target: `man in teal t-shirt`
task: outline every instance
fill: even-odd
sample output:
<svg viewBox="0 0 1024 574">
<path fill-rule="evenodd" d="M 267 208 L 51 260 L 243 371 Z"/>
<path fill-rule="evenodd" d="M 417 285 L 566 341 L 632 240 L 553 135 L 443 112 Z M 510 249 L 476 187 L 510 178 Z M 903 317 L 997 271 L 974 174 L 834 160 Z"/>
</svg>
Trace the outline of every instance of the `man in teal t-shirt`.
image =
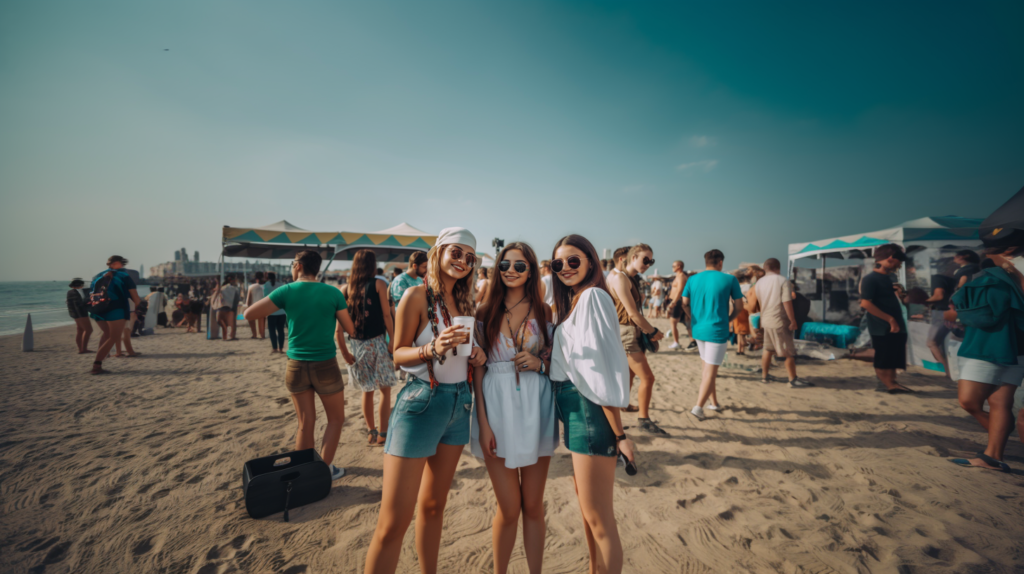
<svg viewBox="0 0 1024 574">
<path fill-rule="evenodd" d="M 729 323 L 737 314 L 742 304 L 742 292 L 736 277 L 722 272 L 725 256 L 720 250 L 714 249 L 705 254 L 706 270 L 695 275 L 687 281 L 681 297 L 683 306 L 688 309 L 692 318 L 691 333 L 697 344 L 704 365 L 698 402 L 691 412 L 698 420 L 704 420 L 703 407 L 710 397 L 711 403 L 709 409 L 717 411 L 719 407 L 715 391 L 715 383 L 719 366 L 723 363 L 729 338 Z M 730 313 L 730 299 L 733 303 Z"/>
<path fill-rule="evenodd" d="M 392 281 L 389 287 L 389 295 L 396 310 L 405 292 L 409 288 L 423 284 L 423 278 L 426 274 L 427 260 L 426 252 L 415 252 L 410 257 L 408 268 L 406 271 Z"/>
<path fill-rule="evenodd" d="M 288 345 L 287 356 L 291 359 L 302 361 L 326 361 L 336 357 L 337 349 L 335 342 L 335 335 L 337 322 L 336 313 L 347 308 L 345 297 L 337 287 L 318 282 L 304 281 L 296 281 L 276 288 L 269 295 L 271 302 L 280 309 L 286 310 L 288 329 Z"/>
</svg>

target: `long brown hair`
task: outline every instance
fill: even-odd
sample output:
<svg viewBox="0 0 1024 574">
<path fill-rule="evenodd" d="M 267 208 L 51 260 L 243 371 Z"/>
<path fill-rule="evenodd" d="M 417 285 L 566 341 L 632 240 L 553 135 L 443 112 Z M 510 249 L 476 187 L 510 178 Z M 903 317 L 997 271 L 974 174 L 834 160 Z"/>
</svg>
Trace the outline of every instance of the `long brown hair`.
<svg viewBox="0 0 1024 574">
<path fill-rule="evenodd" d="M 486 297 L 478 311 L 477 315 L 483 323 L 484 327 L 483 331 L 485 347 L 489 350 L 498 339 L 505 313 L 505 297 L 508 290 L 496 269 L 509 250 L 520 250 L 529 266 L 529 275 L 523 291 L 531 305 L 532 312 L 542 334 L 545 348 L 551 346 L 546 325 L 547 314 L 540 288 L 540 272 L 537 258 L 531 247 L 523 242 L 513 242 L 505 247 L 497 256 L 494 271 L 490 275 Z"/>
<path fill-rule="evenodd" d="M 377 263 L 374 252 L 368 249 L 358 250 L 354 257 L 346 288 L 346 294 L 348 310 L 351 317 L 357 334 L 361 334 L 363 325 L 367 319 L 365 307 L 366 298 L 364 295 L 367 283 L 375 280 Z"/>
<path fill-rule="evenodd" d="M 465 277 L 456 281 L 452 290 L 452 294 L 459 316 L 473 316 L 474 305 L 472 291 L 473 286 L 474 272 L 470 271 Z M 425 281 L 438 297 L 443 297 L 445 293 L 444 287 L 439 277 L 440 273 L 442 255 L 448 245 L 433 246 L 428 253 L 428 267 Z"/>
<path fill-rule="evenodd" d="M 584 253 L 589 261 L 589 271 L 582 281 L 575 287 L 575 291 L 564 284 L 559 277 L 554 277 L 552 282 L 554 301 L 557 311 L 557 319 L 556 324 L 560 324 L 571 314 L 580 295 L 585 290 L 592 287 L 597 287 L 609 293 L 603 272 L 598 264 L 600 260 L 596 250 L 590 241 L 581 235 L 571 234 L 559 240 L 554 246 L 551 258 L 555 260 L 558 247 L 567 245 L 575 247 Z"/>
</svg>

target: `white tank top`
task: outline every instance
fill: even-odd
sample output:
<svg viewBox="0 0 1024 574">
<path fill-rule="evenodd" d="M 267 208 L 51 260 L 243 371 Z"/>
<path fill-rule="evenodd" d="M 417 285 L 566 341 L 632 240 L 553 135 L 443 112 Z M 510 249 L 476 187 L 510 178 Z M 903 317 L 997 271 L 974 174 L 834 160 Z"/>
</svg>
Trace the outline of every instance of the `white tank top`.
<svg viewBox="0 0 1024 574">
<path fill-rule="evenodd" d="M 451 349 L 446 356 L 446 360 L 443 365 L 435 360 L 433 367 L 435 377 L 440 384 L 455 384 L 467 381 L 468 365 L 469 356 L 455 355 Z M 421 380 L 429 382 L 430 378 L 427 364 L 422 363 L 411 367 L 402 366 L 401 369 Z M 424 328 L 413 343 L 417 348 L 429 344 L 434 337 L 428 321 Z M 435 306 L 435 313 L 439 320 L 438 329 L 440 334 L 444 329 L 440 306 Z M 473 347 L 479 347 L 474 336 Z"/>
</svg>

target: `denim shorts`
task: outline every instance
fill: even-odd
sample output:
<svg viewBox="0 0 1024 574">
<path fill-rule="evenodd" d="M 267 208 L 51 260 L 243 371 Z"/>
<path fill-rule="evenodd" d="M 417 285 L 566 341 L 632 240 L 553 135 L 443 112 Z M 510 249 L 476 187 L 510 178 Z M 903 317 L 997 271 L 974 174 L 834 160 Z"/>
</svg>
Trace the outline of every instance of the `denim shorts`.
<svg viewBox="0 0 1024 574">
<path fill-rule="evenodd" d="M 602 407 L 592 402 L 581 394 L 571 381 L 552 382 L 557 416 L 563 426 L 564 445 L 571 452 L 592 456 L 602 456 L 613 457 L 617 456 L 617 445 L 616 436 L 609 423 Z"/>
<path fill-rule="evenodd" d="M 414 378 L 401 389 L 390 417 L 387 437 L 384 449 L 384 453 L 404 458 L 424 458 L 436 454 L 438 444 L 461 446 L 468 444 L 470 437 L 470 428 L 473 399 L 468 382 L 448 384 L 441 383 L 431 390 L 429 382 Z"/>
</svg>

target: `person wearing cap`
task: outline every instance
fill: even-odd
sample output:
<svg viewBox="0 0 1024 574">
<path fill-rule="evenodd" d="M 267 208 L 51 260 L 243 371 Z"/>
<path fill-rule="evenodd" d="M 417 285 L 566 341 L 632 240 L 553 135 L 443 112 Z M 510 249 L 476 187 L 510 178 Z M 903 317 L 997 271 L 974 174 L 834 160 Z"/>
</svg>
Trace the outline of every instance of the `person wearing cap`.
<svg viewBox="0 0 1024 574">
<path fill-rule="evenodd" d="M 877 390 L 891 394 L 908 393 L 914 392 L 896 381 L 896 370 L 906 368 L 907 327 L 902 315 L 901 303 L 894 292 L 892 274 L 898 271 L 906 258 L 903 248 L 896 244 L 886 244 L 875 248 L 875 268 L 861 280 L 861 307 L 868 313 L 867 324 L 874 351 L 874 367 L 881 384 Z"/>
<path fill-rule="evenodd" d="M 93 375 L 103 373 L 102 363 L 111 350 L 124 334 L 126 321 L 130 315 L 129 299 L 137 306 L 141 300 L 138 295 L 136 285 L 130 275 L 123 269 L 128 262 L 127 258 L 117 255 L 108 258 L 107 269 L 95 275 L 90 286 L 93 294 L 97 293 L 97 287 L 105 288 L 105 296 L 111 301 L 101 313 L 90 312 L 91 318 L 97 322 L 103 332 L 92 370 Z"/>
<path fill-rule="evenodd" d="M 486 354 L 475 343 L 469 356 L 457 350 L 458 344 L 471 343 L 474 320 L 473 270 L 477 263 L 475 236 L 465 228 L 453 227 L 442 230 L 428 256 L 427 274 L 423 285 L 410 287 L 400 301 L 396 315 L 394 360 L 411 378 L 398 395 L 390 420 L 383 465 L 383 489 L 379 518 L 366 558 L 365 573 L 392 573 L 397 570 L 403 539 L 416 511 L 416 546 L 421 569 L 425 572 L 436 572 L 443 525 L 443 514 L 449 491 L 464 446 L 469 443 L 473 400 L 471 392 L 472 368 L 485 364 Z"/>
<path fill-rule="evenodd" d="M 76 343 L 79 354 L 89 353 L 88 342 L 93 330 L 88 314 L 88 306 L 86 305 L 90 292 L 85 286 L 84 281 L 80 278 L 75 278 L 69 285 L 69 290 L 67 294 L 67 306 L 69 314 L 76 324 Z"/>
<path fill-rule="evenodd" d="M 946 313 L 946 320 L 959 320 L 965 327 L 965 334 L 958 353 L 959 376 L 958 397 L 960 405 L 988 431 L 988 440 L 985 450 L 968 459 L 952 459 L 958 465 L 1011 472 L 1011 468 L 1003 461 L 1003 452 L 1014 423 L 1014 395 L 1020 396 L 1024 374 L 1024 274 L 1020 271 L 1024 263 L 1024 217 L 1013 222 L 1011 210 L 1017 200 L 1017 208 L 1024 216 L 1024 189 L 988 218 L 978 231 L 985 246 L 986 259 L 993 264 L 982 270 L 953 295 L 950 311 Z M 1024 423 L 1018 418 L 1018 429 L 1024 438 Z M 989 406 L 987 413 L 983 408 L 986 401 Z"/>
</svg>

